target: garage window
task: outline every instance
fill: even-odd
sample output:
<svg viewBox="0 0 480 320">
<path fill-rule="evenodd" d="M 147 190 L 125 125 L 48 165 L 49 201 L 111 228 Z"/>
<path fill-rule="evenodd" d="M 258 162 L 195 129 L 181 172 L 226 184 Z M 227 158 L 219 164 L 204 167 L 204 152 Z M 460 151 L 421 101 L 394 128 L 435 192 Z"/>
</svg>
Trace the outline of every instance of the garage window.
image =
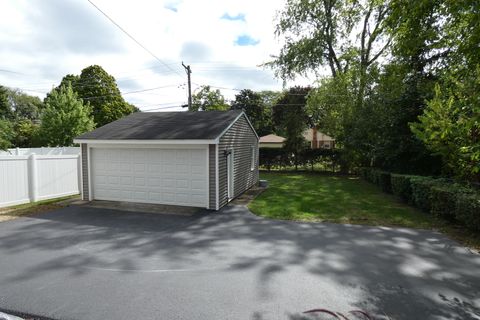
<svg viewBox="0 0 480 320">
<path fill-rule="evenodd" d="M 251 170 L 253 171 L 255 168 L 256 157 L 255 154 L 255 146 L 252 146 L 250 147 L 251 151 Z"/>
</svg>

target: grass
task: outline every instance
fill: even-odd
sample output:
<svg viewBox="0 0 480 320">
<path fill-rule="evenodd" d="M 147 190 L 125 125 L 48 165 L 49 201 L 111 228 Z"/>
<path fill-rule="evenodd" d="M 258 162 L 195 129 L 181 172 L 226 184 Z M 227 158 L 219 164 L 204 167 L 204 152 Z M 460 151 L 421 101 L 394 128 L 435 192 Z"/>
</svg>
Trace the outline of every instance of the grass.
<svg viewBox="0 0 480 320">
<path fill-rule="evenodd" d="M 78 198 L 78 194 L 73 196 L 70 196 L 52 199 L 45 200 L 32 203 L 28 203 L 9 207 L 4 208 L 0 208 L 0 222 L 11 220 L 23 216 L 28 216 L 45 212 L 60 208 L 64 206 L 63 201 L 71 199 Z"/>
<path fill-rule="evenodd" d="M 260 216 L 273 219 L 305 221 L 321 221 L 337 223 L 344 223 L 403 227 L 440 230 L 455 239 L 471 247 L 480 249 L 480 235 L 466 232 L 464 228 L 434 217 L 405 204 L 394 196 L 382 192 L 375 186 L 365 181 L 355 177 L 319 175 L 304 173 L 261 173 L 261 179 L 267 179 L 269 188 L 249 204 L 250 210 Z"/>
<path fill-rule="evenodd" d="M 382 193 L 374 186 L 355 177 L 333 176 L 303 174 L 262 173 L 261 178 L 267 180 L 269 184 L 268 189 L 253 201 L 249 207 L 254 213 L 268 218 L 307 221 L 325 221 L 339 223 L 356 223 L 376 225 L 394 225 L 412 227 L 429 227 L 430 222 L 427 216 L 417 210 L 398 201 L 392 196 Z"/>
</svg>

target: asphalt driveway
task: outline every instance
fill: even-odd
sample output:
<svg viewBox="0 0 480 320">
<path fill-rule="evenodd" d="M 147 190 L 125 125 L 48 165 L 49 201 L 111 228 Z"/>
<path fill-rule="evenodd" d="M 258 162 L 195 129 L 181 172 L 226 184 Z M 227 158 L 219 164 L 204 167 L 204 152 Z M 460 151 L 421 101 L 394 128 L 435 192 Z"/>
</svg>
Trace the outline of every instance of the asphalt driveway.
<svg viewBox="0 0 480 320">
<path fill-rule="evenodd" d="M 60 319 L 256 319 L 303 319 L 301 312 L 313 308 L 323 308 L 344 312 L 354 309 L 363 309 L 377 315 L 388 315 L 390 319 L 480 319 L 480 257 L 438 233 L 426 231 L 345 225 L 272 221 L 256 217 L 243 207 L 231 206 L 217 213 L 203 213 L 192 216 L 178 216 L 118 211 L 100 208 L 70 207 L 37 216 L 0 223 L 0 309 L 15 310 Z"/>
</svg>

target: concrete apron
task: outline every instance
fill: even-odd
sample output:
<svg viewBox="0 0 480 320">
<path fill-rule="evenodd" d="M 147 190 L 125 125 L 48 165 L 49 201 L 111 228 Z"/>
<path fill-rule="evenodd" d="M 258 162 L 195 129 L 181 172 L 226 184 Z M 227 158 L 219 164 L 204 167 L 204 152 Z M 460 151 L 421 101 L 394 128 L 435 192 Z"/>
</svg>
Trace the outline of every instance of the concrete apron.
<svg viewBox="0 0 480 320">
<path fill-rule="evenodd" d="M 185 206 L 163 205 L 159 204 L 137 203 L 130 202 L 112 201 L 95 200 L 93 201 L 79 201 L 75 203 L 72 203 L 72 205 L 77 205 L 95 208 L 109 209 L 132 212 L 157 213 L 162 214 L 166 214 L 187 216 L 191 216 L 202 212 L 207 210 L 203 208 L 189 207 Z"/>
</svg>

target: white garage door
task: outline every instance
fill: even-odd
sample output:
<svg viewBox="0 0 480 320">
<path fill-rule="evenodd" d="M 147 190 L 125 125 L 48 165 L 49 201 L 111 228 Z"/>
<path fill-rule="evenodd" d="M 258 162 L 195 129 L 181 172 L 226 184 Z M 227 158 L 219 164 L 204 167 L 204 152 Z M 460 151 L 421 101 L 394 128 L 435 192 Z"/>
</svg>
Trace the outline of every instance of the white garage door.
<svg viewBox="0 0 480 320">
<path fill-rule="evenodd" d="M 93 199 L 179 205 L 201 207 L 207 207 L 208 202 L 207 169 L 207 156 L 206 149 L 170 149 L 148 148 L 92 148 L 91 159 L 91 171 L 93 195 Z"/>
</svg>

